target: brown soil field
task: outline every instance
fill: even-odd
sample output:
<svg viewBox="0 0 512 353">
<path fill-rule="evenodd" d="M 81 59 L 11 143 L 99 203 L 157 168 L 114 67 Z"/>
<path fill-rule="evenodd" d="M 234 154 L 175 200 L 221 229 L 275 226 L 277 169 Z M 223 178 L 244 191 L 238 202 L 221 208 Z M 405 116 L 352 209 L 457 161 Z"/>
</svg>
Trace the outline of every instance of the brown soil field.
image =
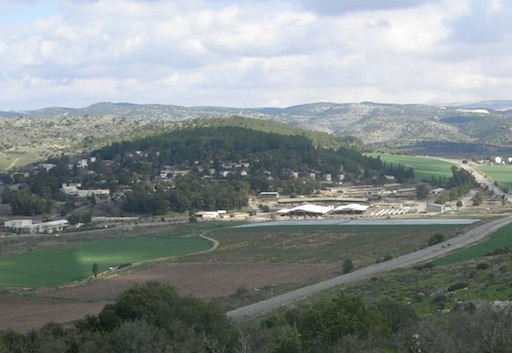
<svg viewBox="0 0 512 353">
<path fill-rule="evenodd" d="M 235 293 L 237 289 L 242 287 L 250 289 L 274 285 L 316 281 L 337 275 L 340 271 L 340 264 L 293 264 L 245 263 L 166 263 L 108 278 L 103 278 L 87 283 L 71 287 L 41 291 L 32 296 L 26 296 L 0 295 L 0 330 L 12 329 L 23 330 L 38 327 L 49 321 L 64 323 L 79 319 L 88 314 L 96 314 L 108 303 L 113 301 L 121 292 L 138 284 L 142 284 L 148 281 L 157 281 L 174 286 L 180 294 L 208 298 L 228 296 Z"/>
</svg>

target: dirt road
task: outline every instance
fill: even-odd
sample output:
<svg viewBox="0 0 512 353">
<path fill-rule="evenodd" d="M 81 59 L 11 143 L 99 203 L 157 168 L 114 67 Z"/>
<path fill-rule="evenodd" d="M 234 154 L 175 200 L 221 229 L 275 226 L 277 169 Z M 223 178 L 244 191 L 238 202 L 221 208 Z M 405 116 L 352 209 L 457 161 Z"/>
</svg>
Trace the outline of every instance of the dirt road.
<svg viewBox="0 0 512 353">
<path fill-rule="evenodd" d="M 507 217 L 487 223 L 473 229 L 462 235 L 439 244 L 393 259 L 389 261 L 366 267 L 345 275 L 340 276 L 275 297 L 271 299 L 236 309 L 227 313 L 228 317 L 235 321 L 242 321 L 277 308 L 305 298 L 312 295 L 342 284 L 364 279 L 372 276 L 399 268 L 409 267 L 444 255 L 454 250 L 461 248 L 478 241 L 484 238 L 512 221 L 512 217 Z"/>
</svg>

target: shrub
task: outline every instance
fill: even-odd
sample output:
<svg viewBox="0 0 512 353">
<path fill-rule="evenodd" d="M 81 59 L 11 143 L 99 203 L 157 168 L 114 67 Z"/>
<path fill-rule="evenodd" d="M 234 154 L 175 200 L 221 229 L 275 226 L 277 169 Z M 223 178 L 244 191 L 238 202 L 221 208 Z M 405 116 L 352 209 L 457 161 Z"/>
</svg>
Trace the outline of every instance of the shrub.
<svg viewBox="0 0 512 353">
<path fill-rule="evenodd" d="M 454 284 L 448 287 L 447 290 L 449 292 L 453 292 L 457 290 L 469 287 L 469 283 L 465 282 L 461 282 Z"/>
<path fill-rule="evenodd" d="M 343 274 L 346 274 L 352 272 L 354 269 L 354 265 L 351 259 L 348 259 L 343 262 L 343 270 L 342 268 Z"/>
<path fill-rule="evenodd" d="M 486 256 L 491 256 L 507 254 L 511 252 L 511 250 L 509 247 L 506 247 L 502 248 L 498 248 L 490 251 L 486 253 Z"/>
<path fill-rule="evenodd" d="M 414 266 L 414 269 L 419 270 L 430 269 L 436 266 L 432 263 L 430 262 L 428 263 L 421 264 Z"/>
<path fill-rule="evenodd" d="M 428 244 L 430 246 L 437 244 L 438 244 L 444 241 L 445 239 L 444 235 L 440 234 L 441 233 L 436 233 L 429 239 Z"/>
<path fill-rule="evenodd" d="M 477 270 L 485 270 L 489 268 L 489 265 L 486 263 L 479 263 L 476 267 Z"/>
</svg>

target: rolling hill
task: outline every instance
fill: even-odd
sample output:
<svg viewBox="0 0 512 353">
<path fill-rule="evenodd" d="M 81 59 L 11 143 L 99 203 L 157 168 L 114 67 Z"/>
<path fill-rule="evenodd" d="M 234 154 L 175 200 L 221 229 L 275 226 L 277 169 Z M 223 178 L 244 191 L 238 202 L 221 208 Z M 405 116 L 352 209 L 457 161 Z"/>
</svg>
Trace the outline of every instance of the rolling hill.
<svg viewBox="0 0 512 353">
<path fill-rule="evenodd" d="M 173 105 L 118 103 L 97 103 L 85 108 L 46 108 L 38 110 L 0 113 L 10 119 L 0 119 L 0 151 L 34 146 L 45 155 L 63 152 L 78 152 L 90 150 L 112 142 L 150 135 L 188 124 L 192 121 L 215 118 L 220 119 L 236 116 L 278 122 L 306 130 L 315 130 L 339 136 L 354 136 L 373 146 L 428 153 L 430 147 L 434 147 L 438 144 L 455 143 L 463 153 L 467 150 L 479 150 L 481 145 L 508 147 L 512 142 L 512 110 L 503 110 L 512 105 L 510 101 L 487 101 L 478 103 L 437 106 L 410 104 L 383 104 L 370 102 L 341 104 L 321 102 L 281 108 L 184 107 Z"/>
</svg>

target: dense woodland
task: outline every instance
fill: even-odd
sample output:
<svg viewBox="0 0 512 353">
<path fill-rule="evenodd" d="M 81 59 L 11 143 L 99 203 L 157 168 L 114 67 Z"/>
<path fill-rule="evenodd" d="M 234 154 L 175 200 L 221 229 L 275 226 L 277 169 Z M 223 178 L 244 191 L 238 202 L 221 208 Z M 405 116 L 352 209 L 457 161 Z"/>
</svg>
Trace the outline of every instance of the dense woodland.
<svg viewBox="0 0 512 353">
<path fill-rule="evenodd" d="M 420 319 L 410 306 L 386 300 L 365 303 L 360 297 L 347 295 L 340 292 L 318 300 L 311 304 L 303 304 L 295 308 L 283 310 L 250 325 L 235 326 L 215 305 L 196 298 L 180 296 L 173 288 L 154 282 L 141 286 L 137 286 L 123 293 L 114 304 L 107 305 L 98 315 L 87 317 L 69 326 L 50 323 L 39 329 L 23 333 L 12 331 L 0 332 L 0 353 L 17 353 L 63 352 L 72 353 L 132 353 L 336 353 L 346 352 L 443 353 L 475 353 L 488 352 L 503 353 L 512 352 L 512 337 L 509 332 L 512 325 L 512 315 L 509 310 L 477 305 L 468 302 L 449 313 Z"/>
</svg>

